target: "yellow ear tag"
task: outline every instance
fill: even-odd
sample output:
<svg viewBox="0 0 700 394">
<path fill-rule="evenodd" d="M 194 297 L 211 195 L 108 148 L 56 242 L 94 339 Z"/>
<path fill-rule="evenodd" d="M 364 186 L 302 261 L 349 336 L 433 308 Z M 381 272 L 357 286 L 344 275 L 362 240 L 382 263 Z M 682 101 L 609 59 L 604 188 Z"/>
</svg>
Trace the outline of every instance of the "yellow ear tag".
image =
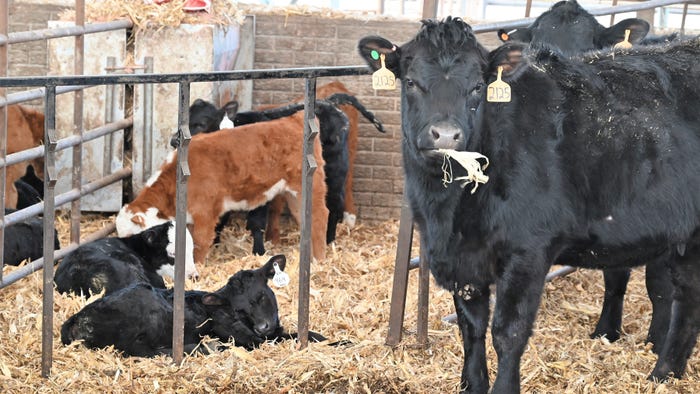
<svg viewBox="0 0 700 394">
<path fill-rule="evenodd" d="M 396 78 L 394 74 L 389 70 L 385 66 L 385 55 L 380 53 L 381 68 L 374 72 L 372 76 L 372 82 L 374 90 L 396 90 Z"/>
<path fill-rule="evenodd" d="M 630 43 L 629 38 L 631 32 L 630 28 L 625 30 L 625 35 L 624 40 L 614 45 L 614 49 L 628 49 L 634 46 Z"/>
<path fill-rule="evenodd" d="M 498 69 L 497 80 L 488 85 L 487 89 L 487 102 L 511 102 L 511 88 L 509 84 L 501 80 L 502 73 L 503 67 L 499 65 Z"/>
</svg>

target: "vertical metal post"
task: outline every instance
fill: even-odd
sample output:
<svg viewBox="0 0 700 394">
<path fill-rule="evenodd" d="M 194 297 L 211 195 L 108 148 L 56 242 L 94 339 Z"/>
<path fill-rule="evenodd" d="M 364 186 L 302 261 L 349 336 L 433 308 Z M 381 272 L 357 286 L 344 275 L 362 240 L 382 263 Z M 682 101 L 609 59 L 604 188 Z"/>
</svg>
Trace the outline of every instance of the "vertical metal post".
<svg viewBox="0 0 700 394">
<path fill-rule="evenodd" d="M 301 349 L 308 347 L 309 317 L 309 297 L 311 249 L 312 197 L 313 175 L 318 166 L 314 156 L 314 140 L 319 131 L 315 118 L 316 77 L 306 79 L 305 92 L 304 133 L 303 140 L 302 175 L 301 231 L 300 240 L 299 285 L 298 326 L 299 345 Z"/>
<path fill-rule="evenodd" d="M 176 246 L 173 311 L 172 350 L 174 363 L 179 365 L 183 361 L 184 343 L 184 294 L 186 245 L 185 241 L 187 198 L 187 188 L 190 172 L 188 164 L 188 149 L 191 137 L 188 125 L 189 121 L 190 81 L 184 81 L 179 84 L 178 134 L 180 141 L 177 157 L 176 221 Z"/>
<path fill-rule="evenodd" d="M 531 12 L 532 4 L 532 0 L 528 0 L 526 1 L 526 5 L 525 16 L 526 18 L 530 16 Z"/>
<path fill-rule="evenodd" d="M 402 338 L 402 332 L 407 292 L 409 267 L 413 233 L 414 228 L 413 223 L 413 216 L 407 201 L 404 190 L 404 196 L 401 211 L 397 244 L 393 285 L 391 298 L 389 324 L 389 328 L 385 344 L 391 346 L 395 346 L 399 344 Z"/>
<path fill-rule="evenodd" d="M 116 87 L 113 83 L 105 86 L 105 110 L 104 119 L 105 125 L 114 122 L 114 111 Z M 105 176 L 111 173 L 112 144 L 115 136 L 111 133 L 104 136 L 103 141 L 103 165 L 102 176 Z M 106 60 L 106 65 L 107 73 L 113 73 L 116 65 L 116 58 L 112 56 L 108 56 Z"/>
<path fill-rule="evenodd" d="M 7 128 L 7 106 L 3 105 L 0 109 L 0 157 L 6 158 Z M 0 35 L 7 37 L 9 28 L 9 6 L 7 1 L 0 1 Z M 0 45 L 0 77 L 6 77 L 8 66 L 8 43 Z M 0 205 L 3 209 L 0 213 L 0 218 L 4 223 L 5 192 L 6 166 L 0 169 L 0 184 L 3 190 L 0 193 Z M 4 256 L 4 226 L 0 226 L 0 283 L 3 278 Z M 0 88 L 0 95 L 6 103 L 6 88 Z"/>
<path fill-rule="evenodd" d="M 610 25 L 611 27 L 614 23 L 615 15 L 616 15 L 615 13 L 611 13 L 610 16 Z M 613 0 L 612 2 L 612 6 L 617 6 L 618 0 Z"/>
<path fill-rule="evenodd" d="M 44 140 L 45 147 L 44 158 L 44 188 L 45 192 L 44 199 L 43 226 L 43 291 L 42 330 L 42 376 L 46 378 L 50 375 L 52 363 L 53 329 L 53 305 L 54 301 L 53 292 L 54 256 L 55 186 L 57 179 L 57 174 L 55 166 L 55 154 L 57 142 L 55 127 L 56 93 L 56 86 L 46 86 Z"/>
<path fill-rule="evenodd" d="M 143 114 L 144 114 L 143 146 L 141 150 L 143 159 L 143 179 L 148 179 L 152 173 L 153 119 L 153 84 L 145 84 L 143 88 L 144 102 Z M 153 73 L 154 67 L 154 62 L 153 57 L 149 56 L 144 58 L 145 73 Z"/>
<path fill-rule="evenodd" d="M 688 12 L 688 3 L 685 3 L 683 7 L 683 11 L 681 25 L 680 29 L 681 35 L 681 37 L 685 36 L 685 27 L 686 19 Z"/>
<path fill-rule="evenodd" d="M 83 147 L 81 143 L 73 147 L 72 152 L 72 179 L 71 183 L 73 189 L 80 189 L 82 182 L 82 159 Z M 83 106 L 84 93 L 82 89 L 74 92 L 74 114 L 73 118 L 74 130 L 74 135 L 81 136 L 83 132 L 83 119 L 84 115 Z M 71 203 L 70 238 L 70 242 L 77 244 L 80 242 L 80 228 L 81 206 L 81 200 L 77 199 Z M 74 75 L 84 75 L 84 34 L 75 35 L 74 56 Z M 75 26 L 84 26 L 85 12 L 85 5 L 84 0 L 77 0 L 75 6 Z"/>
</svg>

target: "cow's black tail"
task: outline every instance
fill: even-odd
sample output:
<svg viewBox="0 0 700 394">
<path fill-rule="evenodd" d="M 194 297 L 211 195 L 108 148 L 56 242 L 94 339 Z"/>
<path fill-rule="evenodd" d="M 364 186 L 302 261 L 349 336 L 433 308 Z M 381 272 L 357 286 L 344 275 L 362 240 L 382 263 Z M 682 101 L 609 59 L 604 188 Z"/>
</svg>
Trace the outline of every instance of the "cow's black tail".
<svg viewBox="0 0 700 394">
<path fill-rule="evenodd" d="M 304 103 L 294 103 L 285 106 L 259 111 L 246 111 L 237 113 L 233 122 L 237 126 L 264 121 L 272 120 L 290 116 L 304 108 Z M 336 93 L 325 98 L 325 100 L 335 105 L 352 105 L 381 132 L 385 133 L 383 125 L 375 116 L 372 112 L 368 110 L 358 101 L 356 97 L 345 93 Z"/>
<path fill-rule="evenodd" d="M 358 101 L 356 97 L 345 93 L 336 93 L 324 99 L 336 105 L 351 105 L 357 109 L 365 118 L 372 122 L 375 127 L 379 132 L 385 133 L 383 125 L 375 116 L 372 112 L 368 110 Z"/>
<path fill-rule="evenodd" d="M 259 122 L 273 120 L 290 116 L 303 109 L 305 105 L 302 103 L 295 103 L 286 106 L 268 109 L 260 111 L 246 111 L 237 113 L 233 121 L 235 126 L 237 126 Z"/>
</svg>

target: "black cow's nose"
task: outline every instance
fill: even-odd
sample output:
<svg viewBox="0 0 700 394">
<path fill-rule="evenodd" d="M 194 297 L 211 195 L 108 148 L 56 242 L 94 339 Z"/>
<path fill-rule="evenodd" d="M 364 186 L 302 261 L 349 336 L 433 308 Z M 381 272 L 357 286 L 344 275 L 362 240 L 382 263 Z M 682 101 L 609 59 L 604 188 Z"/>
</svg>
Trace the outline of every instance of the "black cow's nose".
<svg viewBox="0 0 700 394">
<path fill-rule="evenodd" d="M 460 140 L 462 134 L 460 129 L 454 126 L 447 124 L 438 124 L 430 127 L 430 132 L 436 149 L 452 149 L 456 148 Z"/>
<path fill-rule="evenodd" d="M 270 327 L 269 322 L 264 322 L 262 323 L 258 323 L 254 328 L 255 332 L 260 335 L 268 334 L 267 333 Z"/>
</svg>

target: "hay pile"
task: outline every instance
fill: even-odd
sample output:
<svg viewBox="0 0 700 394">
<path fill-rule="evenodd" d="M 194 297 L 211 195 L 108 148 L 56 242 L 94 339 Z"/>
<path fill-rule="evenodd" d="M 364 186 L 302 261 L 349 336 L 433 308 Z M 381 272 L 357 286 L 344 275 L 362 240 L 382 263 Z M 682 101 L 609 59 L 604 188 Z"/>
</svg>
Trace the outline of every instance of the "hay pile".
<svg viewBox="0 0 700 394">
<path fill-rule="evenodd" d="M 383 345 L 387 331 L 398 222 L 362 224 L 351 231 L 340 225 L 337 244 L 327 260 L 312 267 L 311 317 L 310 328 L 334 340 L 349 339 L 355 346 L 337 349 L 316 343 L 299 352 L 292 342 L 265 346 L 251 352 L 235 348 L 212 355 L 186 357 L 181 367 L 175 367 L 167 356 L 151 359 L 123 358 L 110 349 L 93 351 L 75 344 L 66 347 L 60 344 L 59 331 L 62 322 L 87 302 L 83 299 L 55 294 L 54 357 L 52 375 L 48 380 L 40 377 L 41 272 L 0 291 L 0 383 L 3 393 L 105 392 L 110 393 L 154 392 L 173 393 L 227 392 L 242 393 L 448 393 L 457 391 L 462 360 L 461 343 L 457 327 L 441 322 L 442 317 L 453 312 L 450 295 L 432 284 L 429 329 L 430 347 L 419 349 L 411 332 L 415 327 L 417 285 L 415 272 L 411 274 L 404 341 L 394 350 Z M 600 311 L 603 290 L 601 273 L 591 271 L 580 271 L 547 285 L 535 331 L 522 362 L 523 393 L 700 393 L 700 377 L 697 352 L 691 358 L 686 378 L 663 385 L 652 384 L 645 379 L 657 358 L 643 343 L 650 320 L 650 308 L 640 271 L 633 274 L 625 304 L 624 333 L 620 341 L 613 344 L 588 338 Z M 198 268 L 202 278 L 197 284 L 187 283 L 188 288 L 212 290 L 224 284 L 228 276 L 239 269 L 258 267 L 267 257 L 250 256 L 251 244 L 241 220 L 223 235 L 224 244 L 213 250 L 206 266 Z M 287 254 L 291 286 L 276 290 L 282 323 L 290 331 L 296 330 L 298 290 L 298 232 L 295 225 L 286 223 L 283 244 L 271 252 Z M 111 219 L 96 216 L 86 219 L 82 227 L 87 234 Z M 487 348 L 492 382 L 495 370 L 495 355 L 488 338 Z M 62 244 L 67 243 L 67 222 L 59 217 L 58 225 Z"/>
<path fill-rule="evenodd" d="M 246 15 L 258 15 L 262 14 L 291 16 L 296 15 L 312 15 L 332 19 L 349 18 L 365 20 L 377 20 L 398 19 L 395 17 L 379 15 L 363 12 L 351 12 L 335 10 L 328 8 L 299 5 L 289 5 L 283 7 L 241 3 L 231 0 L 212 0 L 211 12 L 186 12 L 182 9 L 186 0 L 172 0 L 162 4 L 141 0 L 93 0 L 85 3 L 85 15 L 86 21 L 92 23 L 128 19 L 132 20 L 138 32 L 147 29 L 159 29 L 165 27 L 176 27 L 182 24 L 217 24 L 222 26 L 241 24 Z M 60 19 L 71 21 L 75 19 L 75 11 L 67 10 L 60 15 Z"/>
</svg>

